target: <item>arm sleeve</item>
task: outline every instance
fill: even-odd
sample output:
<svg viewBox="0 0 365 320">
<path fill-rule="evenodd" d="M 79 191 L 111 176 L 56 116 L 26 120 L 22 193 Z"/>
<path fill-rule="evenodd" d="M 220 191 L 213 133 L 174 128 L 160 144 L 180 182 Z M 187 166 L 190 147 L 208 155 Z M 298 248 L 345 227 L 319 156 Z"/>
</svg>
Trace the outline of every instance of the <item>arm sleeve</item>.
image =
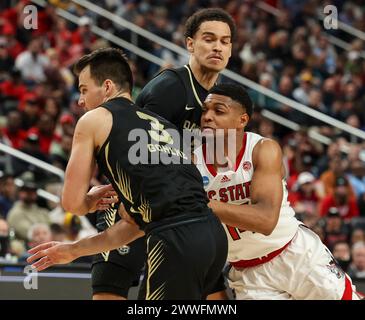
<svg viewBox="0 0 365 320">
<path fill-rule="evenodd" d="M 137 99 L 136 104 L 141 107 L 149 110 L 157 114 L 175 124 L 178 120 L 180 115 L 186 104 L 186 97 L 185 86 L 179 78 L 179 76 L 172 71 L 166 70 L 149 82 L 143 89 Z"/>
</svg>

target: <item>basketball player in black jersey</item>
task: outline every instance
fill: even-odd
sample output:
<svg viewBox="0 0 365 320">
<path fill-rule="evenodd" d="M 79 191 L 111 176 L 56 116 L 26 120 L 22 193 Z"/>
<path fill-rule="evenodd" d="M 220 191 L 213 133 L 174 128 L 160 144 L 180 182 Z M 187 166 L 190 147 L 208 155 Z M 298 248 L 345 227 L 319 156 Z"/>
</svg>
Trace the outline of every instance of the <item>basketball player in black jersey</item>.
<svg viewBox="0 0 365 320">
<path fill-rule="evenodd" d="M 95 188 L 88 192 L 89 184 L 96 160 L 102 173 L 107 176 L 122 203 L 120 210 L 124 215 L 129 214 L 133 219 L 133 223 L 125 218 L 97 235 L 71 243 L 50 242 L 36 247 L 30 251 L 33 255 L 28 259 L 38 271 L 43 270 L 55 264 L 62 264 L 70 262 L 80 256 L 89 255 L 114 249 L 146 235 L 146 270 L 139 297 L 143 299 L 204 299 L 212 289 L 219 277 L 227 257 L 227 239 L 220 222 L 207 206 L 207 200 L 202 184 L 201 176 L 194 165 L 183 163 L 182 159 L 188 158 L 168 130 L 176 128 L 172 124 L 149 111 L 136 107 L 131 101 L 132 78 L 129 66 L 120 51 L 115 49 L 101 49 L 83 57 L 76 65 L 79 76 L 80 99 L 101 99 L 99 107 L 88 105 L 89 110 L 79 121 L 75 130 L 72 152 L 66 171 L 62 201 L 63 207 L 70 212 L 81 214 L 95 211 L 111 190 L 107 188 Z M 143 129 L 148 139 L 147 143 L 141 143 L 141 153 L 145 152 L 150 160 L 156 153 L 159 159 L 166 156 L 173 161 L 181 164 L 145 163 L 131 164 L 131 148 L 137 143 L 127 138 L 133 129 Z"/>
<path fill-rule="evenodd" d="M 164 70 L 148 83 L 143 89 L 136 100 L 136 104 L 158 114 L 171 122 L 181 130 L 199 131 L 202 112 L 202 103 L 210 90 L 218 80 L 220 72 L 227 66 L 232 51 L 232 40 L 236 34 L 234 19 L 225 11 L 218 8 L 210 8 L 198 11 L 188 19 L 185 25 L 185 33 L 186 45 L 190 55 L 189 63 L 181 68 Z M 208 299 L 226 299 L 224 281 L 222 277 Z M 125 259 L 133 258 L 132 256 Z"/>
<path fill-rule="evenodd" d="M 136 104 L 158 114 L 171 122 L 181 130 L 190 130 L 199 129 L 202 111 L 202 103 L 205 99 L 210 88 L 217 82 L 220 72 L 226 67 L 231 53 L 232 43 L 235 33 L 235 24 L 231 16 L 222 9 L 214 8 L 199 10 L 188 19 L 185 25 L 185 32 L 186 44 L 190 54 L 189 64 L 181 68 L 164 70 L 145 86 L 137 99 Z M 139 279 L 139 271 L 143 266 L 144 257 L 137 252 L 144 252 L 143 241 L 140 239 L 125 247 L 95 256 L 92 271 L 93 299 L 116 299 L 127 298 L 129 288 L 135 279 Z M 111 207 L 105 212 L 97 212 L 98 230 L 103 230 L 118 221 L 120 217 L 116 213 L 117 209 Z M 209 295 L 210 299 L 226 298 L 224 281 L 223 277 L 212 291 L 216 294 Z"/>
<path fill-rule="evenodd" d="M 151 110 L 173 123 L 181 130 L 185 129 L 192 130 L 200 128 L 200 120 L 202 113 L 202 103 L 205 99 L 209 91 L 218 80 L 219 74 L 227 65 L 231 55 L 232 45 L 232 40 L 235 35 L 235 24 L 233 18 L 224 10 L 217 8 L 201 9 L 189 18 L 185 25 L 185 33 L 186 45 L 190 55 L 189 63 L 181 68 L 164 70 L 148 83 L 143 89 L 136 100 L 136 104 L 142 107 Z"/>
</svg>

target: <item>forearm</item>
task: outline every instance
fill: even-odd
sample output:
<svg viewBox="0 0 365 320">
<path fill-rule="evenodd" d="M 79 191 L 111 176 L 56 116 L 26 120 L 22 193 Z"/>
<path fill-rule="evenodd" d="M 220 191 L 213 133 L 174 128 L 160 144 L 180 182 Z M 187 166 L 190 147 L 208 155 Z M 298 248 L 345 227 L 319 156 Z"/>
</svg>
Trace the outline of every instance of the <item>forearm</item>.
<svg viewBox="0 0 365 320">
<path fill-rule="evenodd" d="M 143 236 L 144 232 L 136 225 L 133 225 L 122 220 L 111 227 L 102 232 L 90 237 L 82 239 L 72 244 L 73 255 L 77 258 L 82 256 L 86 256 L 112 250 L 129 243 Z"/>
<path fill-rule="evenodd" d="M 266 208 L 265 206 L 257 204 L 253 205 L 240 205 L 225 203 L 217 201 L 212 200 L 209 202 L 209 206 L 221 221 L 224 224 L 244 230 L 261 233 L 261 234 L 268 235 L 272 232 L 275 227 L 277 223 L 277 218 L 278 214 L 275 214 L 275 208 Z"/>
<path fill-rule="evenodd" d="M 81 200 L 77 205 L 75 203 L 71 205 L 67 204 L 63 204 L 63 207 L 65 211 L 72 212 L 72 214 L 79 216 L 83 216 L 89 213 L 90 212 L 88 204 L 85 198 L 82 202 Z"/>
</svg>

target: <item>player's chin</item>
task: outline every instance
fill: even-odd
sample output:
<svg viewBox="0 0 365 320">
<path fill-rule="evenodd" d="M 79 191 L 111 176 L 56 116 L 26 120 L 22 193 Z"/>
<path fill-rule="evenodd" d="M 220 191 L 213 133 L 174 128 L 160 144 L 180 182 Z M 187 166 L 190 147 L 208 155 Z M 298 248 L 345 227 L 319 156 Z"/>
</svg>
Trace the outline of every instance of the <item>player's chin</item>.
<svg viewBox="0 0 365 320">
<path fill-rule="evenodd" d="M 209 70 L 215 72 L 219 72 L 223 70 L 225 68 L 226 64 L 223 60 L 217 60 L 219 59 L 214 60 L 210 59 L 207 62 L 205 67 Z"/>
<path fill-rule="evenodd" d="M 204 129 L 204 126 L 201 130 L 201 133 L 203 137 L 214 137 L 216 133 L 216 130 L 212 128 L 206 127 Z"/>
</svg>

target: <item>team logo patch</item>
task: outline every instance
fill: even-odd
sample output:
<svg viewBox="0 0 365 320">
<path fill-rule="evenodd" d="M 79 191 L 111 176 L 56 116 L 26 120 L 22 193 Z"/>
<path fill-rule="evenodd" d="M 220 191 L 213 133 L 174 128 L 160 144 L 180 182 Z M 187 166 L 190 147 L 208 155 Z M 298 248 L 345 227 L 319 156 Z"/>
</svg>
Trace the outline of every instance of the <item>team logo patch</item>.
<svg viewBox="0 0 365 320">
<path fill-rule="evenodd" d="M 208 186 L 209 182 L 209 178 L 206 176 L 204 176 L 202 177 L 203 183 L 204 186 Z"/>
<path fill-rule="evenodd" d="M 335 261 L 336 260 L 331 260 L 327 267 L 328 268 L 330 272 L 334 273 L 338 279 L 342 279 L 340 278 L 344 277 L 344 272 L 340 267 Z"/>
<path fill-rule="evenodd" d="M 121 255 L 125 255 L 129 253 L 130 249 L 130 247 L 126 245 L 123 246 L 117 249 L 118 253 Z"/>
<path fill-rule="evenodd" d="M 248 171 L 250 170 L 252 166 L 251 162 L 247 161 L 245 161 L 242 166 L 244 170 L 244 171 Z"/>
</svg>

